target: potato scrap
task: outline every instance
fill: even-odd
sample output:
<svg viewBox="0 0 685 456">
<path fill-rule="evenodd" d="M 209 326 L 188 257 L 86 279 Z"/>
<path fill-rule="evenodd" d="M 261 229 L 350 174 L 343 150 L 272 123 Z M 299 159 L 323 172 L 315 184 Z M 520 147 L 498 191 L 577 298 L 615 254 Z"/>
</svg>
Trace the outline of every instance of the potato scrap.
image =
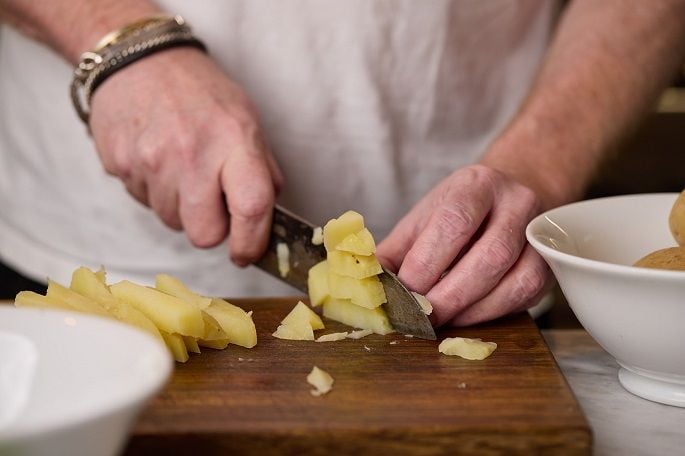
<svg viewBox="0 0 685 456">
<path fill-rule="evenodd" d="M 442 341 L 438 348 L 439 352 L 451 356 L 458 356 L 470 360 L 482 360 L 488 357 L 494 352 L 497 347 L 497 344 L 493 342 L 484 342 L 480 339 L 473 339 L 467 338 L 456 337 L 452 338 L 447 338 Z"/>
<path fill-rule="evenodd" d="M 427 315 L 431 314 L 433 310 L 433 307 L 429 300 L 423 295 L 420 294 L 412 291 L 411 293 L 417 301 L 421 307 L 423 313 Z"/>
<path fill-rule="evenodd" d="M 320 245 L 324 243 L 323 228 L 321 227 L 315 227 L 313 231 L 313 233 L 311 241 L 313 245 Z"/>
<path fill-rule="evenodd" d="M 282 320 L 280 325 L 272 335 L 276 338 L 290 340 L 314 340 L 313 330 L 318 329 L 324 329 L 324 324 L 320 317 L 300 300 L 287 316 Z"/>
<path fill-rule="evenodd" d="M 330 374 L 321 369 L 316 366 L 314 366 L 312 370 L 307 377 L 307 382 L 312 385 L 316 389 L 310 391 L 311 394 L 315 396 L 320 396 L 328 393 L 332 388 L 334 381 Z"/>
<path fill-rule="evenodd" d="M 284 278 L 289 274 L 290 270 L 290 252 L 287 243 L 279 242 L 276 247 L 279 274 Z"/>
<path fill-rule="evenodd" d="M 319 342 L 330 342 L 342 340 L 348 337 L 348 332 L 338 332 L 336 333 L 332 333 L 320 336 L 314 341 Z"/>
<path fill-rule="evenodd" d="M 369 329 L 365 329 L 361 330 L 357 330 L 350 332 L 347 334 L 347 338 L 354 339 L 360 339 L 367 336 L 371 334 L 373 334 L 373 330 Z"/>
</svg>

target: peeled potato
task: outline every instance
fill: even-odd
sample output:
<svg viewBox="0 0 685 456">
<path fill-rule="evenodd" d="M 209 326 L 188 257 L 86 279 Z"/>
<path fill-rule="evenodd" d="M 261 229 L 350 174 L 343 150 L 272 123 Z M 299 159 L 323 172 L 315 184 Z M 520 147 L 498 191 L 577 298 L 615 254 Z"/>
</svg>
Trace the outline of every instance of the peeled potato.
<svg viewBox="0 0 685 456">
<path fill-rule="evenodd" d="M 685 246 L 685 191 L 683 191 L 676 200 L 669 215 L 669 226 L 672 234 L 677 243 L 681 246 Z"/>
<path fill-rule="evenodd" d="M 685 270 L 685 247 L 681 246 L 682 247 L 674 247 L 658 250 L 647 255 L 636 262 L 633 266 L 648 268 L 674 270 Z"/>
</svg>

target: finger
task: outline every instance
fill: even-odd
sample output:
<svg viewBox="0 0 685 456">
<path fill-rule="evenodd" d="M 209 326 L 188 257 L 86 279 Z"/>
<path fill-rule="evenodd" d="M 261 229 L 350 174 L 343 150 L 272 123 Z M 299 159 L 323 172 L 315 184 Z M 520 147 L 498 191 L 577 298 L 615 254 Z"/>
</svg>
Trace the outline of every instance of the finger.
<svg viewBox="0 0 685 456">
<path fill-rule="evenodd" d="M 183 227 L 179 213 L 179 201 L 178 190 L 180 170 L 175 159 L 167 159 L 163 157 L 172 157 L 181 153 L 174 151 L 163 153 L 157 146 L 152 150 L 142 150 L 137 153 L 139 169 L 144 175 L 144 179 L 147 184 L 149 205 L 161 220 L 169 227 L 180 231 Z"/>
<path fill-rule="evenodd" d="M 525 310 L 536 304 L 551 288 L 554 283 L 550 269 L 543 259 L 528 245 L 515 265 L 505 276 L 497 287 L 488 295 L 459 314 L 451 320 L 451 325 L 456 326 L 472 325 L 512 313 Z"/>
<path fill-rule="evenodd" d="M 525 225 L 532 216 L 533 208 L 529 207 L 527 201 L 521 201 L 518 195 L 513 194 L 498 203 L 493 209 L 482 235 L 447 274 L 430 291 L 431 301 L 434 305 L 433 321 L 439 325 L 447 321 L 472 304 L 480 300 L 493 290 L 506 273 L 518 259 L 525 245 Z"/>
<path fill-rule="evenodd" d="M 493 202 L 492 192 L 481 191 L 479 187 L 471 184 L 470 180 L 462 180 L 446 188 L 440 205 L 433 210 L 427 223 L 407 253 L 400 268 L 398 276 L 409 289 L 424 294 L 433 287 L 476 232 L 488 214 Z"/>
<path fill-rule="evenodd" d="M 221 181 L 226 197 L 227 204 L 230 215 L 230 224 L 229 247 L 232 261 L 239 266 L 245 266 L 259 259 L 266 248 L 269 238 L 275 193 L 271 175 L 263 152 L 253 147 L 242 145 L 229 153 L 222 170 Z"/>
<path fill-rule="evenodd" d="M 145 181 L 139 178 L 135 178 L 131 176 L 127 179 L 122 181 L 126 189 L 131 196 L 139 202 L 145 206 L 149 207 L 149 203 L 147 187 Z"/>
<path fill-rule="evenodd" d="M 266 160 L 268 168 L 270 172 L 272 181 L 274 188 L 274 192 L 276 195 L 280 194 L 284 184 L 284 177 L 282 172 L 275 158 L 272 153 L 268 152 L 266 155 Z"/>
<path fill-rule="evenodd" d="M 399 271 L 400 267 L 405 256 L 411 247 L 419 233 L 424 227 L 427 216 L 424 216 L 425 210 L 419 204 L 399 221 L 385 239 L 382 240 L 377 246 L 376 256 L 383 265 L 395 273 Z"/>
</svg>

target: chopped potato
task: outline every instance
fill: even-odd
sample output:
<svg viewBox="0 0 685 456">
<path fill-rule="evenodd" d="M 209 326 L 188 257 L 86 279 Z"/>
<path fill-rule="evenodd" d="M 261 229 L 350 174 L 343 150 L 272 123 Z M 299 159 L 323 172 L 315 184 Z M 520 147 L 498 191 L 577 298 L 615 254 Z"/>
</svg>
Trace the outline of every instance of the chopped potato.
<svg viewBox="0 0 685 456">
<path fill-rule="evenodd" d="M 328 265 L 327 261 L 323 260 L 308 270 L 308 292 L 311 305 L 315 307 L 321 305 L 326 299 L 330 295 L 329 290 Z"/>
<path fill-rule="evenodd" d="M 417 301 L 421 308 L 424 314 L 429 315 L 431 314 L 433 310 L 433 306 L 430 302 L 425 296 L 415 292 L 411 292 L 411 293 Z"/>
<path fill-rule="evenodd" d="M 181 299 L 191 304 L 200 309 L 206 309 L 211 303 L 211 298 L 200 295 L 191 291 L 182 281 L 177 278 L 167 274 L 158 274 L 155 278 L 155 288 L 165 293 Z"/>
<path fill-rule="evenodd" d="M 210 306 L 204 310 L 217 321 L 225 333 L 230 343 L 248 348 L 254 347 L 257 343 L 257 335 L 255 326 L 250 313 L 246 312 L 242 309 L 222 299 L 214 298 L 211 302 Z"/>
<path fill-rule="evenodd" d="M 284 279 L 289 274 L 290 270 L 290 252 L 287 243 L 279 242 L 276 247 L 277 258 L 278 264 L 279 273 Z"/>
<path fill-rule="evenodd" d="M 199 309 L 177 297 L 163 293 L 163 292 L 124 280 L 109 287 L 114 296 L 135 307 L 151 319 L 160 330 L 181 335 L 197 337 L 203 337 L 205 330 L 205 324 Z"/>
<path fill-rule="evenodd" d="M 352 303 L 364 307 L 371 309 L 378 307 L 387 301 L 384 289 L 380 280 L 377 276 L 373 276 L 362 279 L 356 279 L 330 272 L 328 276 L 328 286 L 331 296 L 341 299 L 350 299 Z"/>
<path fill-rule="evenodd" d="M 201 351 L 198 344 L 198 339 L 193 337 L 187 336 L 182 336 L 185 345 L 188 352 L 199 354 L 201 353 Z"/>
<path fill-rule="evenodd" d="M 312 370 L 307 377 L 307 382 L 312 385 L 316 389 L 311 390 L 311 394 L 315 396 L 320 396 L 325 394 L 329 392 L 332 388 L 334 380 L 330 374 L 314 365 Z"/>
<path fill-rule="evenodd" d="M 327 256 L 329 271 L 341 275 L 361 279 L 377 275 L 382 272 L 382 268 L 375 255 L 367 256 L 361 256 L 352 254 L 347 252 L 337 251 L 329 251 Z"/>
<path fill-rule="evenodd" d="M 314 341 L 319 342 L 329 342 L 342 340 L 348 338 L 348 332 L 335 332 L 337 333 L 332 333 L 320 336 Z"/>
<path fill-rule="evenodd" d="M 166 344 L 169 348 L 176 361 L 179 362 L 185 363 L 189 358 L 188 352 L 182 336 L 175 334 L 171 334 L 161 330 L 161 334 Z"/>
<path fill-rule="evenodd" d="M 15 298 L 15 306 L 17 307 L 38 308 L 60 310 L 76 311 L 76 310 L 63 301 L 53 297 L 49 297 L 30 291 L 20 291 Z"/>
<path fill-rule="evenodd" d="M 369 309 L 352 304 L 350 300 L 330 298 L 323 304 L 323 315 L 327 318 L 334 320 L 355 328 L 368 329 L 377 334 L 385 335 L 394 332 L 386 314 L 382 307 L 378 307 L 374 309 Z"/>
<path fill-rule="evenodd" d="M 295 324 L 283 324 L 279 325 L 276 331 L 272 334 L 275 338 L 290 340 L 305 340 L 314 341 L 314 336 L 312 326 L 307 322 L 299 322 Z"/>
<path fill-rule="evenodd" d="M 362 330 L 357 330 L 349 332 L 346 337 L 352 339 L 360 339 L 367 336 L 374 333 L 373 332 L 373 331 L 369 329 L 364 329 Z"/>
<path fill-rule="evenodd" d="M 344 251 L 358 255 L 367 256 L 374 254 L 376 251 L 376 246 L 372 235 L 368 229 L 364 228 L 358 232 L 347 235 L 341 242 L 336 245 L 335 250 Z"/>
<path fill-rule="evenodd" d="M 85 297 L 51 280 L 48 280 L 48 286 L 46 296 L 50 298 L 54 298 L 64 302 L 74 310 L 110 318 L 114 318 L 114 316 L 98 303 L 91 299 Z"/>
<path fill-rule="evenodd" d="M 324 324 L 320 317 L 300 300 L 295 307 L 290 312 L 282 321 L 281 324 L 286 325 L 292 325 L 309 324 L 313 330 L 324 329 Z"/>
<path fill-rule="evenodd" d="M 439 346 L 439 352 L 444 354 L 453 356 L 455 355 L 470 360 L 483 360 L 492 354 L 497 347 L 497 344 L 493 342 L 484 342 L 480 339 L 473 339 L 467 338 L 456 337 L 452 338 L 447 338 L 442 341 Z"/>
<path fill-rule="evenodd" d="M 229 344 L 229 339 L 223 339 L 209 340 L 199 339 L 197 344 L 201 347 L 211 348 L 213 349 L 222 350 L 226 348 Z"/>
<path fill-rule="evenodd" d="M 324 243 L 323 228 L 321 227 L 314 227 L 311 241 L 313 245 L 320 245 Z"/>
<path fill-rule="evenodd" d="M 344 239 L 351 234 L 357 233 L 363 229 L 364 229 L 364 222 L 363 218 L 359 213 L 352 211 L 347 211 L 336 219 L 332 219 L 325 225 L 323 230 L 324 244 L 327 251 L 332 251 Z"/>
</svg>

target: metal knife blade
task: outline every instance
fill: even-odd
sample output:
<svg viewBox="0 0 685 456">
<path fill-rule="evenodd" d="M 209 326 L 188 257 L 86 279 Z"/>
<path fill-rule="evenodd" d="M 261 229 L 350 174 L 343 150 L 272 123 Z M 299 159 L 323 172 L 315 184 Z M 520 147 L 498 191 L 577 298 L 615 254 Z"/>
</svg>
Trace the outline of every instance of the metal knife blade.
<svg viewBox="0 0 685 456">
<path fill-rule="evenodd" d="M 275 206 L 273 216 L 271 234 L 267 250 L 261 259 L 254 264 L 259 268 L 305 293 L 308 289 L 307 283 L 308 271 L 313 266 L 326 258 L 326 252 L 323 245 L 313 245 L 312 238 L 315 226 L 280 206 Z M 398 332 L 436 341 L 436 335 L 429 320 L 414 297 L 397 278 L 394 274 L 384 268 L 384 272 L 378 275 L 386 291 L 387 302 L 384 306 L 390 322 Z M 277 250 L 280 243 L 287 244 L 289 253 L 289 271 L 284 277 L 280 274 Z"/>
</svg>

